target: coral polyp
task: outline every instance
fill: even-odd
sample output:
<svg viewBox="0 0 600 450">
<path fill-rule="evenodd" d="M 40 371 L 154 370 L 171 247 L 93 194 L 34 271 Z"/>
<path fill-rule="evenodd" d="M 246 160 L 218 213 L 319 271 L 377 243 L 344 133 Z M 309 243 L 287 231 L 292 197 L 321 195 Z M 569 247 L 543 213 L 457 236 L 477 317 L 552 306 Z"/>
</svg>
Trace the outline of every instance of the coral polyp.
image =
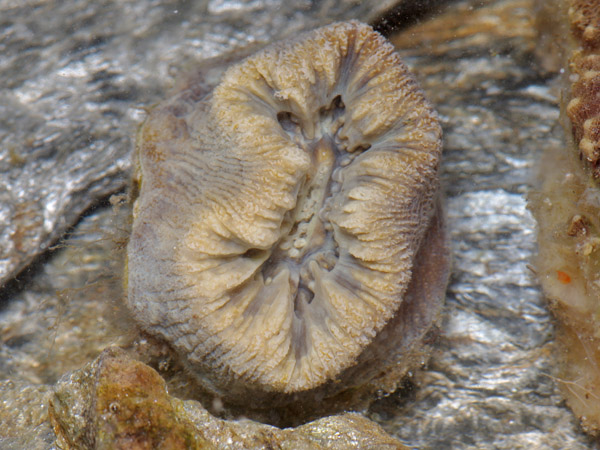
<svg viewBox="0 0 600 450">
<path fill-rule="evenodd" d="M 439 310 L 447 279 L 448 258 L 437 198 L 442 135 L 437 116 L 390 43 L 367 25 L 353 22 L 332 24 L 285 42 L 274 44 L 229 68 L 213 91 L 201 97 L 188 89 L 154 109 L 139 133 L 136 177 L 139 187 L 128 251 L 128 304 L 144 330 L 166 341 L 179 353 L 205 388 L 235 402 L 278 398 L 288 402 L 307 394 L 332 395 L 348 387 L 364 384 L 395 367 L 400 376 L 416 363 L 421 341 Z"/>
</svg>

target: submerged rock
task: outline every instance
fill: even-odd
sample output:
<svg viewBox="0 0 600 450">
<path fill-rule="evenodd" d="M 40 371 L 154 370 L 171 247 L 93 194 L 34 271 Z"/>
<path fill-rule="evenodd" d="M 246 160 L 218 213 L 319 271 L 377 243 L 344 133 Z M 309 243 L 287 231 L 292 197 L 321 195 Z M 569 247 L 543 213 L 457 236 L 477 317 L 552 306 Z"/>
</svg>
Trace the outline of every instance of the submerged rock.
<svg viewBox="0 0 600 450">
<path fill-rule="evenodd" d="M 191 400 L 183 401 L 168 395 L 164 381 L 156 371 L 140 362 L 131 359 L 119 348 L 109 348 L 87 366 L 64 377 L 57 383 L 50 401 L 49 414 L 61 448 L 66 449 L 226 449 L 358 449 L 372 448 L 383 449 L 406 449 L 400 442 L 386 434 L 379 426 L 360 415 L 350 413 L 324 418 L 293 429 L 281 429 L 248 420 L 229 421 L 216 418 L 208 413 L 199 402 Z"/>
</svg>

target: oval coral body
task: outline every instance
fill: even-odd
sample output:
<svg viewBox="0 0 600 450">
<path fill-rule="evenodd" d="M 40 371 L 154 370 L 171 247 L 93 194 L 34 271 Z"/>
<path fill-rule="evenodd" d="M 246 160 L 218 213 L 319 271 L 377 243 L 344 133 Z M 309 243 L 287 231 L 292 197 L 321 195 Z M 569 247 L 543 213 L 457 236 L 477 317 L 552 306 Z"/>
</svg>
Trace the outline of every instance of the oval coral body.
<svg viewBox="0 0 600 450">
<path fill-rule="evenodd" d="M 128 250 L 128 304 L 144 329 L 168 342 L 184 358 L 206 387 L 226 397 L 251 392 L 292 394 L 316 389 L 333 381 L 359 363 L 363 352 L 399 311 L 413 278 L 415 260 L 436 213 L 441 135 L 437 117 L 390 43 L 365 24 L 353 22 L 332 24 L 283 43 L 272 45 L 228 69 L 214 90 L 201 98 L 187 91 L 155 109 L 141 129 L 137 147 L 139 194 L 134 206 L 134 219 Z M 440 265 L 447 265 L 447 256 L 440 257 Z"/>
</svg>

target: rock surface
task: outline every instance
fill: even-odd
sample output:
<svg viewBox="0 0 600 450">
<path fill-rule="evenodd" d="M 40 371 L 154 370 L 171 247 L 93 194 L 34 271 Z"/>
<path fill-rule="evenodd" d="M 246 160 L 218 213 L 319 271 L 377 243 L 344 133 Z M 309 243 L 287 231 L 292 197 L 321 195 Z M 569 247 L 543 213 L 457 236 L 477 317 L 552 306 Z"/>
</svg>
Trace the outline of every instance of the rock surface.
<svg viewBox="0 0 600 450">
<path fill-rule="evenodd" d="M 376 448 L 381 449 L 406 449 L 400 442 L 386 434 L 378 425 L 357 414 L 346 414 L 324 418 L 293 429 L 281 429 L 249 421 L 225 421 L 213 417 L 195 400 L 182 401 L 167 394 L 165 383 L 156 371 L 137 361 L 129 359 L 125 353 L 117 348 L 108 348 L 94 361 L 83 368 L 64 377 L 57 383 L 50 401 L 49 414 L 60 447 L 64 449 L 183 449 L 282 449 L 331 450 Z"/>
</svg>

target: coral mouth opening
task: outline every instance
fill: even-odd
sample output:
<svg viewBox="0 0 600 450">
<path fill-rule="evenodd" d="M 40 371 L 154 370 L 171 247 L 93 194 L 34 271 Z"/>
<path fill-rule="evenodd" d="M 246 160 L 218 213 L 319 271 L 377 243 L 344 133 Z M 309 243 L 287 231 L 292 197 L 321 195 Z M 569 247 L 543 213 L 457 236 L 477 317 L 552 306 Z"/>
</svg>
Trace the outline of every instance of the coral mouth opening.
<svg viewBox="0 0 600 450">
<path fill-rule="evenodd" d="M 297 316 L 301 316 L 304 307 L 312 302 L 315 296 L 314 265 L 311 271 L 311 264 L 316 264 L 329 272 L 333 269 L 339 258 L 339 245 L 335 238 L 334 227 L 329 218 L 332 199 L 341 188 L 342 179 L 341 170 L 363 151 L 371 147 L 367 142 L 353 146 L 353 153 L 348 152 L 338 133 L 346 119 L 346 109 L 341 95 L 336 95 L 329 104 L 318 109 L 314 117 L 300 118 L 288 111 L 282 111 L 277 114 L 277 119 L 282 129 L 292 141 L 311 156 L 311 164 L 299 189 L 297 194 L 295 207 L 284 216 L 282 227 L 282 238 L 274 245 L 272 255 L 263 263 L 262 272 L 267 283 L 282 269 L 282 265 L 286 266 L 290 272 L 290 290 L 294 299 L 294 310 Z M 312 139 L 308 138 L 303 124 L 305 120 L 316 120 L 312 125 L 316 132 Z"/>
</svg>

